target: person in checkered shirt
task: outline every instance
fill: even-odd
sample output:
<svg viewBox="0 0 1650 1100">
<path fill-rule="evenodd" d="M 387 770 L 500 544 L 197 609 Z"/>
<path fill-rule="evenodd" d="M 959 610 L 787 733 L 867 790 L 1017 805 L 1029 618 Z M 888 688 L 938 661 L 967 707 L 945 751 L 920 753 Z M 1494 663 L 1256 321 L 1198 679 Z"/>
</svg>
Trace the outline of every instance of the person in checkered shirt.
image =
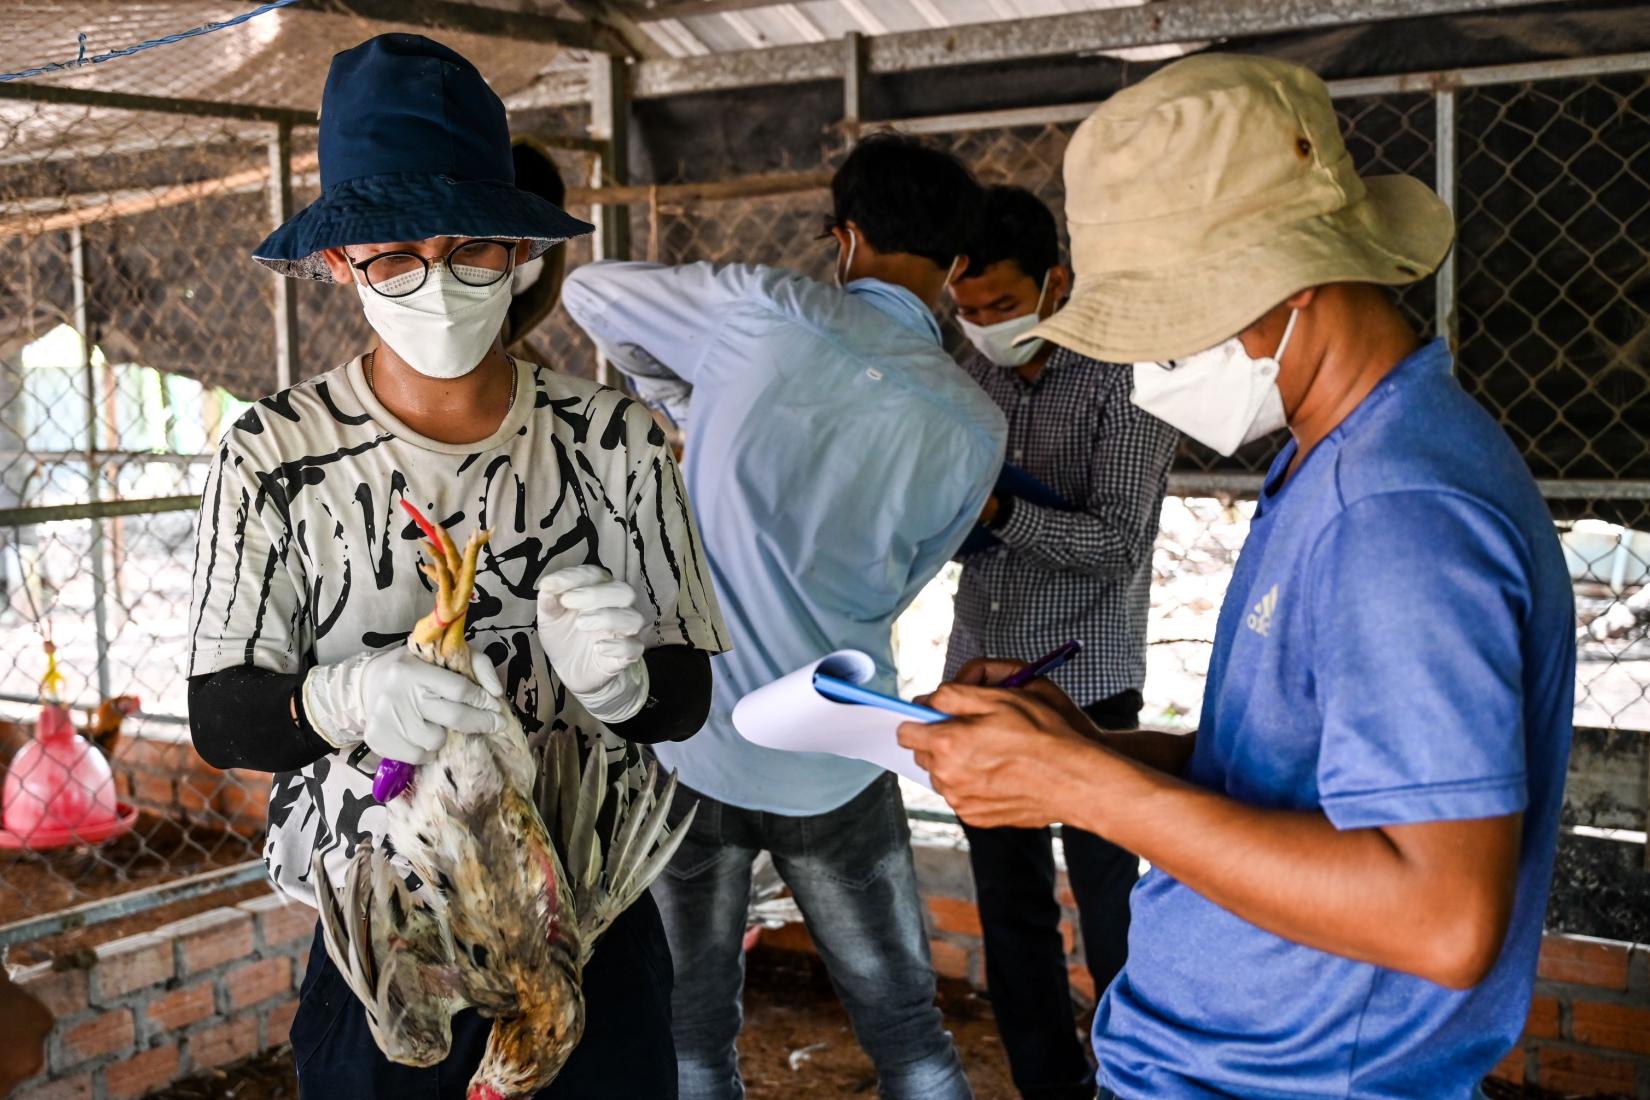
<svg viewBox="0 0 1650 1100">
<path fill-rule="evenodd" d="M 946 664 L 947 681 L 974 657 L 1037 658 L 1076 638 L 1084 651 L 1051 677 L 1103 728 L 1134 729 L 1142 704 L 1152 547 L 1178 432 L 1131 404 L 1132 374 L 1041 341 L 1012 342 L 1056 310 L 1071 287 L 1071 273 L 1060 261 L 1056 218 L 1036 196 L 1020 187 L 989 188 L 980 236 L 968 250 L 970 265 L 950 287 L 971 350 L 962 365 L 1003 410 L 1009 422 L 1005 472 L 962 556 L 964 566 Z M 1055 884 L 1051 829 L 967 827 L 985 943 L 989 989 L 1016 1086 L 1027 1100 L 1091 1099 L 1096 1088 L 1073 1015 Z M 1066 826 L 1061 835 L 1071 888 L 1078 905 L 1087 966 L 1098 994 L 1121 969 L 1126 954 L 1130 891 L 1139 873 L 1136 856 L 1092 834 Z"/>
</svg>

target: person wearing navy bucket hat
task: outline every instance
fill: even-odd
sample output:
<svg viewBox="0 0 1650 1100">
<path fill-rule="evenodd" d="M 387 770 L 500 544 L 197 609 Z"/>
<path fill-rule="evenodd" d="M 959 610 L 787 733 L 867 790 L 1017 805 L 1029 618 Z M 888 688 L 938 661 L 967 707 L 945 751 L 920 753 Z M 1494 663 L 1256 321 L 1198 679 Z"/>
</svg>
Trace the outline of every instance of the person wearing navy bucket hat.
<svg viewBox="0 0 1650 1100">
<path fill-rule="evenodd" d="M 492 734 L 505 726 L 507 705 L 535 748 L 553 734 L 605 749 L 610 781 L 636 789 L 646 776 L 641 745 L 691 737 L 709 713 L 711 657 L 727 638 L 678 470 L 663 434 L 640 404 L 599 384 L 511 358 L 502 338 L 518 268 L 592 227 L 517 184 L 506 110 L 474 65 L 425 36 L 390 33 L 336 55 L 326 83 L 320 125 L 321 196 L 258 245 L 253 259 L 285 276 L 351 284 L 379 341 L 371 350 L 255 404 L 225 433 L 203 495 L 197 542 L 189 672 L 190 726 L 197 750 L 212 765 L 273 772 L 265 862 L 282 893 L 316 906 L 315 863 L 335 882 L 347 882 L 353 855 L 366 844 L 394 857 L 372 779 L 381 760 L 423 763 L 453 734 Z M 584 1036 L 542 1098 L 674 1097 L 677 1081 L 670 1023 L 672 965 L 657 908 L 646 893 L 609 928 L 583 972 Z M 447 1056 L 427 1068 L 392 1063 L 374 1043 L 375 1026 L 328 955 L 318 929 L 291 1032 L 301 1097 L 465 1096 L 493 1023 L 469 1008 L 453 1017 Z M 418 529 L 401 511 L 410 504 L 457 533 L 490 528 L 467 617 L 474 681 L 416 658 L 404 642 L 430 604 Z M 430 888 L 410 878 L 415 903 Z"/>
</svg>

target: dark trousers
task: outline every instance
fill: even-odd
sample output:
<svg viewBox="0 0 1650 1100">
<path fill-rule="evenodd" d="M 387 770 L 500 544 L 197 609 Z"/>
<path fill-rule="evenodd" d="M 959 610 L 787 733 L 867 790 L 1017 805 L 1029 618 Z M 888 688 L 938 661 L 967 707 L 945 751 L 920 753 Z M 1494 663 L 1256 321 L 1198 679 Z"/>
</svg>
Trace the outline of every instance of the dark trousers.
<svg viewBox="0 0 1650 1100">
<path fill-rule="evenodd" d="M 582 1039 L 558 1077 L 533 1100 L 614 1100 L 621 1097 L 672 1100 L 677 1096 L 675 1055 L 670 1021 L 671 962 L 658 909 L 646 893 L 605 933 L 584 973 L 586 1024 Z M 451 1054 L 440 1066 L 423 1069 L 391 1063 L 374 1044 L 363 1008 L 325 952 L 318 926 L 291 1033 L 301 1100 L 464 1100 L 468 1080 L 479 1064 L 492 1023 L 469 1008 L 453 1018 Z"/>
<path fill-rule="evenodd" d="M 1015 1085 L 1026 1100 L 1091 1100 L 1095 1092 L 1094 1076 L 1072 1010 L 1066 955 L 1060 931 L 1061 910 L 1055 895 L 1056 874 L 1050 829 L 966 828 L 983 932 L 988 989 Z M 1061 834 L 1070 886 L 1078 907 L 1083 947 L 1096 992 L 1102 991 L 1120 971 L 1126 958 L 1130 892 L 1138 876 L 1138 857 L 1092 834 L 1064 825 Z M 1132 690 L 1083 708 L 1104 729 L 1135 729 L 1143 699 Z"/>
</svg>

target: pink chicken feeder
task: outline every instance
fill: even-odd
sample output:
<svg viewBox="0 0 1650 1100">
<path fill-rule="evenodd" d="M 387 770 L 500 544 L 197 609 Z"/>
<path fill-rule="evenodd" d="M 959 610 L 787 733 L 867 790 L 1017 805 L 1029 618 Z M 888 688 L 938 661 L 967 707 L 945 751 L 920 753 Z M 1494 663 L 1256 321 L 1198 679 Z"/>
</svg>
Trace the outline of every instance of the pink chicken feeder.
<svg viewBox="0 0 1650 1100">
<path fill-rule="evenodd" d="M 117 801 L 112 769 L 102 753 L 75 730 L 69 711 L 63 705 L 51 701 L 42 707 L 33 739 L 16 754 L 6 774 L 0 820 L 0 849 L 50 850 L 67 846 L 101 844 L 129 832 L 137 818 L 135 807 Z M 48 670 L 48 681 L 55 674 L 55 659 Z"/>
</svg>

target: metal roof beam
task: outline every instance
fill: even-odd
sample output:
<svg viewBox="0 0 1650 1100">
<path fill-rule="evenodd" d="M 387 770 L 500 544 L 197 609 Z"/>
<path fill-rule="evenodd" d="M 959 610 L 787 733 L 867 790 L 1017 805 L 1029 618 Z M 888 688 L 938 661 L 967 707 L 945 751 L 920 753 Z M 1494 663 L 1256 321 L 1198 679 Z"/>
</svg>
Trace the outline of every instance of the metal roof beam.
<svg viewBox="0 0 1650 1100">
<path fill-rule="evenodd" d="M 618 46 L 594 47 L 618 57 L 641 58 L 658 58 L 668 56 L 659 41 L 632 19 L 628 12 L 605 0 L 565 0 L 568 6 L 598 29 L 604 39 Z M 387 0 L 392 6 L 404 0 Z"/>
<path fill-rule="evenodd" d="M 0 99 L 134 111 L 139 111 L 301 126 L 316 124 L 316 112 L 279 107 L 94 90 L 57 83 L 34 83 L 18 81 L 0 83 Z"/>
<path fill-rule="evenodd" d="M 867 41 L 870 72 L 889 73 L 1219 39 L 1314 30 L 1408 18 L 1495 11 L 1530 6 L 1550 0 L 1166 0 L 1153 4 L 875 36 Z M 755 50 L 722 52 L 699 58 L 649 60 L 633 66 L 633 97 L 640 99 L 755 86 L 842 79 L 843 52 L 835 43 L 820 43 Z M 689 7 L 708 15 L 727 0 L 702 0 L 688 5 L 669 3 L 670 16 L 681 18 Z"/>
</svg>

